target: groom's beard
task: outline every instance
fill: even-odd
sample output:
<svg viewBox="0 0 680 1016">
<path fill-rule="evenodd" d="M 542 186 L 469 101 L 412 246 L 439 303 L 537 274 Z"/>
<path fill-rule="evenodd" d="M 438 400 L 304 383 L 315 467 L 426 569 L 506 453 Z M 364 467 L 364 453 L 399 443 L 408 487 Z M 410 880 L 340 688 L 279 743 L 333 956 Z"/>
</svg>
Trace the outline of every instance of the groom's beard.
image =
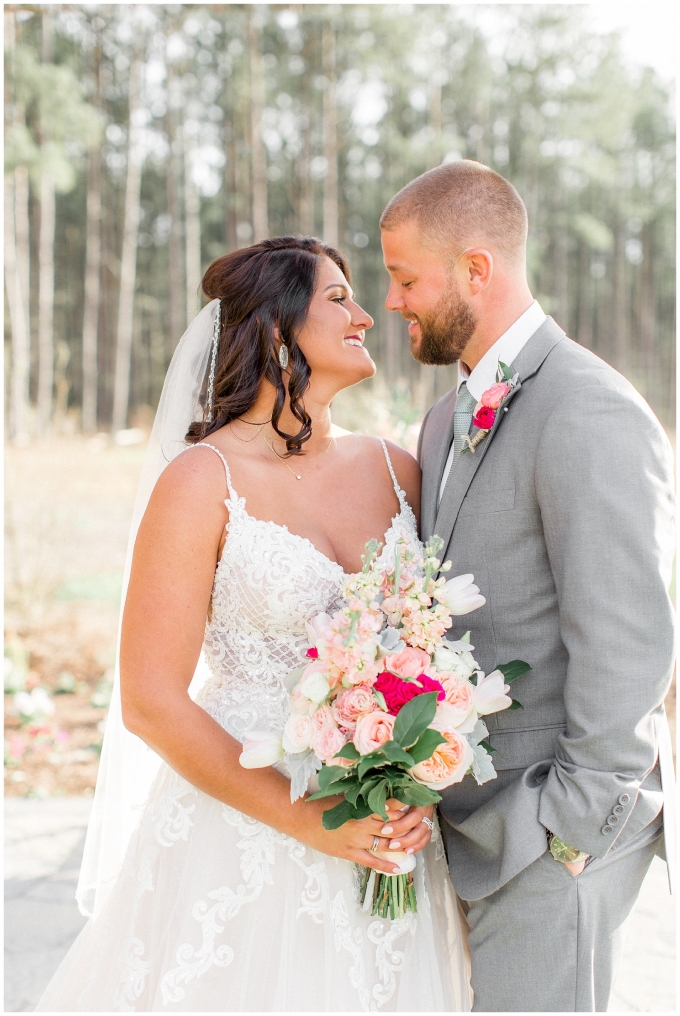
<svg viewBox="0 0 680 1016">
<path fill-rule="evenodd" d="M 426 317 L 417 318 L 413 317 L 408 320 L 415 320 L 420 324 L 421 337 L 418 345 L 411 340 L 411 352 L 415 359 L 424 364 L 431 365 L 450 365 L 460 359 L 476 327 L 476 319 L 471 309 L 459 296 L 457 292 L 446 295 L 432 313 Z"/>
</svg>

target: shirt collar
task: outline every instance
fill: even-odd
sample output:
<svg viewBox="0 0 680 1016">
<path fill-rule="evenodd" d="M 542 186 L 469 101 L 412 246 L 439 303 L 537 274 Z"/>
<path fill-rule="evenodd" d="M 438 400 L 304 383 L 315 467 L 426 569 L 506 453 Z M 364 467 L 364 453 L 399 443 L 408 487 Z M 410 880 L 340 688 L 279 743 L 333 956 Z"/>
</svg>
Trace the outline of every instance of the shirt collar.
<svg viewBox="0 0 680 1016">
<path fill-rule="evenodd" d="M 530 306 L 496 341 L 487 351 L 473 370 L 469 372 L 462 362 L 458 360 L 458 374 L 457 391 L 463 381 L 467 381 L 467 388 L 478 402 L 483 394 L 494 384 L 499 360 L 510 366 L 528 340 L 546 319 L 546 315 L 535 299 Z"/>
</svg>

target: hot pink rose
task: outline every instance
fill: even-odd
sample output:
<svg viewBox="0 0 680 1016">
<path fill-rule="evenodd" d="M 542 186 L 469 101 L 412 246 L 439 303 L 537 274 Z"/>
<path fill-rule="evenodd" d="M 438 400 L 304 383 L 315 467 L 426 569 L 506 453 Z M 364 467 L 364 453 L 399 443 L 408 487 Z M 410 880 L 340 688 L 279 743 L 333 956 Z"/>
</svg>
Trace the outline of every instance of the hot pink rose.
<svg viewBox="0 0 680 1016">
<path fill-rule="evenodd" d="M 472 420 L 473 425 L 479 429 L 486 430 L 490 430 L 493 426 L 495 419 L 495 411 L 488 407 L 484 406 L 478 409 Z"/>
<path fill-rule="evenodd" d="M 316 712 L 312 718 L 313 731 L 312 736 L 312 747 L 316 755 L 324 762 L 331 764 L 334 756 L 345 745 L 345 737 L 339 729 L 334 719 L 331 709 L 328 705 L 324 705 Z"/>
<path fill-rule="evenodd" d="M 415 780 L 433 790 L 439 791 L 463 779 L 474 757 L 474 752 L 466 738 L 453 730 L 445 729 L 441 731 L 447 740 L 438 747 L 430 758 L 419 763 L 409 771 Z M 436 721 L 431 725 L 436 728 Z"/>
<path fill-rule="evenodd" d="M 363 685 L 357 685 L 341 693 L 332 703 L 332 711 L 335 719 L 340 726 L 353 731 L 358 719 L 361 715 L 369 713 L 375 710 L 377 706 L 377 702 L 370 688 Z"/>
<path fill-rule="evenodd" d="M 391 739 L 395 720 L 393 716 L 380 710 L 376 710 L 368 714 L 362 716 L 358 719 L 353 740 L 356 748 L 361 755 L 369 754 Z"/>
<path fill-rule="evenodd" d="M 497 410 L 500 406 L 503 400 L 511 390 L 510 386 L 502 381 L 493 385 L 486 391 L 483 394 L 480 401 L 482 406 L 487 407 L 492 410 Z"/>
<path fill-rule="evenodd" d="M 424 650 L 408 646 L 399 653 L 387 656 L 383 661 L 385 670 L 400 677 L 410 678 L 417 677 L 426 671 L 430 664 L 430 656 Z"/>
<path fill-rule="evenodd" d="M 383 694 L 389 713 L 396 716 L 403 705 L 415 697 L 426 692 L 438 691 L 438 700 L 443 700 L 445 696 L 445 690 L 439 682 L 424 674 L 418 675 L 417 679 L 420 683 L 421 687 L 411 682 L 404 681 L 400 677 L 388 672 L 384 672 L 377 677 L 374 687 Z"/>
</svg>

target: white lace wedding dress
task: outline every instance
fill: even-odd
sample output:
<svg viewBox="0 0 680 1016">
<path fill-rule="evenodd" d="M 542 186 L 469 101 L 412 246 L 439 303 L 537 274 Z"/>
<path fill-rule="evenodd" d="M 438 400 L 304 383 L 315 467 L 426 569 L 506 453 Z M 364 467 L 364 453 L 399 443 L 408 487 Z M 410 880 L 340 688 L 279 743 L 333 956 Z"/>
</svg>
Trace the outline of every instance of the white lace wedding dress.
<svg viewBox="0 0 680 1016">
<path fill-rule="evenodd" d="M 357 881 L 355 865 L 318 852 L 197 790 L 168 766 L 161 766 L 114 888 L 99 915 L 87 923 L 37 1005 L 39 1011 L 469 1011 L 469 992 L 458 914 L 441 843 L 437 837 L 419 856 L 415 876 L 419 912 L 393 922 L 361 912 L 356 901 Z M 285 674 L 303 659 L 306 619 L 337 604 L 344 576 L 341 566 L 283 526 L 251 517 L 234 490 L 226 461 L 229 519 L 227 539 L 215 577 L 203 648 L 212 674 L 197 697 L 202 707 L 236 739 L 254 727 L 281 731 L 286 715 Z M 415 518 L 396 480 L 383 443 L 401 509 L 385 536 L 384 553 L 390 555 L 398 536 L 417 541 Z"/>
</svg>

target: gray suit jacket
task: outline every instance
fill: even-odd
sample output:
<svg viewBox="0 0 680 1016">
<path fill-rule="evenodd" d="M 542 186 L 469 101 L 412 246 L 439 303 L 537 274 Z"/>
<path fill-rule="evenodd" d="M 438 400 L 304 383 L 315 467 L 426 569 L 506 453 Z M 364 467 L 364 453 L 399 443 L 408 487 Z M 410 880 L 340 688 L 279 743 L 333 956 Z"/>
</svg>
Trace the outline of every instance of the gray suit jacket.
<svg viewBox="0 0 680 1016">
<path fill-rule="evenodd" d="M 461 897 L 472 901 L 491 894 L 546 851 L 546 830 L 599 858 L 654 820 L 663 804 L 658 761 L 666 778 L 670 764 L 668 728 L 662 704 L 672 676 L 673 616 L 668 593 L 673 550 L 672 457 L 668 439 L 645 401 L 621 375 L 568 337 L 550 317 L 526 343 L 513 365 L 521 380 L 497 415 L 492 431 L 473 453 L 464 453 L 451 470 L 439 509 L 437 495 L 452 436 L 455 391 L 448 392 L 428 413 L 421 432 L 418 455 L 423 471 L 422 537 L 437 533 L 444 539 L 443 560 L 452 560 L 452 575 L 472 572 L 487 601 L 482 609 L 456 620 L 447 637 L 457 639 L 470 627 L 476 658 L 485 673 L 517 657 L 531 664 L 532 671 L 514 682 L 512 693 L 524 707 L 486 717 L 498 776 L 480 788 L 471 776 L 443 792 L 440 813 L 454 886 Z"/>
</svg>

